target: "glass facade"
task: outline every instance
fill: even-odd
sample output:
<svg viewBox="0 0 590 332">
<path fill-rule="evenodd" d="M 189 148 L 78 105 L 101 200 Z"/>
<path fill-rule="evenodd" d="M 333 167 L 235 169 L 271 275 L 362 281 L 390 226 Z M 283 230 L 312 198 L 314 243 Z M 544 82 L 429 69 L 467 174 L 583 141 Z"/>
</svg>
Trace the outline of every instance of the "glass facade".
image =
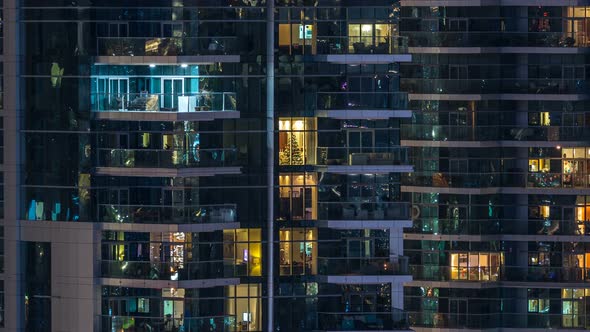
<svg viewBox="0 0 590 332">
<path fill-rule="evenodd" d="M 567 5 L 557 1 L 543 1 L 534 6 L 517 1 L 485 6 L 475 2 L 458 7 L 448 2 L 427 7 L 412 1 L 401 7 L 400 34 L 407 38 L 414 62 L 400 65 L 401 89 L 409 92 L 412 120 L 402 124 L 401 145 L 409 149 L 410 162 L 415 166 L 415 172 L 402 178 L 401 192 L 411 198 L 413 227 L 406 230 L 404 252 L 408 256 L 414 281 L 405 290 L 404 304 L 413 327 L 420 328 L 478 329 L 527 328 L 532 330 L 588 328 L 584 285 L 587 281 L 587 221 L 588 169 L 586 164 L 588 150 L 586 69 L 588 62 L 587 15 L 588 7 Z"/>
<path fill-rule="evenodd" d="M 140 3 L 115 1 L 9 0 L 2 6 L 13 15 L 7 24 L 10 66 L 3 77 L 10 82 L 5 130 L 11 134 L 3 153 L 10 176 L 6 180 L 6 208 L 0 209 L 10 221 L 10 241 L 0 253 L 0 267 L 6 255 L 10 284 L 6 286 L 6 301 L 0 297 L 0 324 L 5 322 L 8 331 L 293 331 L 408 330 L 408 315 L 403 309 L 403 283 L 411 281 L 411 271 L 403 251 L 403 228 L 411 226 L 411 206 L 402 196 L 403 173 L 412 172 L 410 149 L 400 146 L 402 123 L 411 117 L 411 104 L 400 80 L 400 63 L 410 61 L 407 38 L 400 36 L 400 3 L 392 0 L 352 1 L 148 0 Z M 481 266 L 488 259 L 491 279 L 501 256 L 481 250 Z"/>
</svg>

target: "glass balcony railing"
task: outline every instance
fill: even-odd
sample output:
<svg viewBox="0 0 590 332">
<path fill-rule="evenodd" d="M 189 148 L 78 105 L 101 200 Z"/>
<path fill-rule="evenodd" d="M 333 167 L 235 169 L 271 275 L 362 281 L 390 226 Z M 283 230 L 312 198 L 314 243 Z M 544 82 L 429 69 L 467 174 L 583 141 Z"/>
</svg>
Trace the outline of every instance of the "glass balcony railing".
<svg viewBox="0 0 590 332">
<path fill-rule="evenodd" d="M 180 38 L 172 37 L 167 38 L 147 37 L 97 37 L 97 51 L 99 56 L 180 56 L 209 55 L 226 55 L 239 54 L 240 50 L 237 36 L 228 36 L 226 37 L 184 37 Z"/>
<path fill-rule="evenodd" d="M 317 53 L 320 54 L 404 54 L 408 53 L 408 38 L 403 36 L 380 37 L 370 38 L 339 36 L 318 36 L 316 40 L 317 44 Z"/>
<path fill-rule="evenodd" d="M 238 151 L 234 148 L 206 149 L 171 149 L 167 150 L 161 149 L 114 149 L 100 148 L 98 151 L 98 167 L 149 168 L 183 168 L 206 167 L 226 167 L 238 165 Z"/>
<path fill-rule="evenodd" d="M 318 202 L 318 211 L 320 220 L 407 220 L 410 218 L 409 209 L 409 203 L 401 202 Z"/>
<path fill-rule="evenodd" d="M 393 275 L 409 275 L 407 256 L 398 256 L 396 262 L 387 257 L 318 257 L 318 274 L 323 275 L 354 276 Z"/>
<path fill-rule="evenodd" d="M 91 95 L 91 110 L 96 112 L 107 111 L 129 111 L 152 112 L 188 112 L 211 111 L 236 111 L 237 107 L 236 98 L 236 93 L 232 92 L 209 92 L 205 93 L 181 94 L 161 94 L 139 93 L 122 93 L 118 94 L 98 93 Z"/>
<path fill-rule="evenodd" d="M 506 186 L 513 187 L 525 187 L 525 174 L 521 173 L 512 174 L 498 173 L 458 173 L 436 172 L 414 172 L 402 178 L 402 184 L 410 186 L 445 187 L 468 188 L 480 188 Z"/>
<path fill-rule="evenodd" d="M 409 325 L 409 318 L 407 313 L 399 309 L 393 308 L 391 312 L 318 312 L 318 325 L 321 330 L 336 331 L 361 331 L 373 330 L 377 331 L 388 330 L 410 330 Z"/>
<path fill-rule="evenodd" d="M 413 227 L 405 229 L 404 233 L 447 235 L 548 235 L 546 236 L 560 235 L 585 236 L 590 235 L 590 221 L 566 220 L 561 220 L 557 218 L 548 218 L 544 219 L 534 218 L 529 219 L 526 223 L 519 219 L 501 218 L 475 219 L 460 218 L 460 219 L 426 218 L 413 219 Z"/>
<path fill-rule="evenodd" d="M 130 261 L 101 260 L 101 276 L 111 278 L 139 279 L 162 280 L 193 280 L 223 278 L 230 278 L 236 276 L 236 268 L 233 260 L 222 260 L 198 262 L 186 262 L 182 263 L 174 262 L 131 261 Z"/>
<path fill-rule="evenodd" d="M 437 32 L 404 32 L 404 36 L 408 38 L 410 47 L 589 47 L 590 41 L 585 33 L 576 34 L 560 32 L 467 32 L 435 31 Z"/>
<path fill-rule="evenodd" d="M 489 281 L 493 282 L 500 281 L 555 282 L 577 282 L 590 283 L 590 268 L 572 267 L 529 266 L 509 266 L 477 267 L 461 267 L 439 266 L 417 265 L 410 265 L 409 269 L 412 276 L 417 280 L 442 281 L 478 281 L 476 282 Z"/>
<path fill-rule="evenodd" d="M 590 186 L 590 175 L 585 173 L 570 173 L 566 174 L 537 172 L 533 173 L 515 172 L 466 173 L 434 172 L 412 172 L 402 179 L 402 184 L 410 186 L 444 187 L 465 188 L 507 187 L 540 188 L 586 188 Z"/>
<path fill-rule="evenodd" d="M 528 127 L 506 126 L 458 126 L 436 125 L 424 125 L 414 124 L 412 125 L 402 125 L 401 136 L 403 140 L 453 141 L 490 141 L 503 140 L 526 141 L 549 141 L 590 139 L 590 132 L 586 127 L 580 126 L 532 126 Z"/>
<path fill-rule="evenodd" d="M 574 79 L 529 79 L 525 80 L 513 79 L 424 79 L 402 78 L 402 81 L 400 90 L 416 94 L 585 94 L 589 92 L 587 81 L 582 79 L 578 80 Z"/>
<path fill-rule="evenodd" d="M 189 317 L 175 318 L 170 315 L 163 317 L 152 317 L 141 315 L 136 316 L 102 315 L 101 317 L 102 331 L 132 332 L 135 331 L 173 331 L 196 332 L 206 331 L 209 332 L 234 332 L 237 328 L 236 320 L 235 316 L 218 316 L 196 317 Z"/>
<path fill-rule="evenodd" d="M 205 205 L 185 206 L 142 205 L 124 205 L 98 204 L 99 215 L 97 219 L 101 222 L 132 223 L 169 224 L 196 224 L 219 223 L 229 223 L 237 221 L 236 204 Z"/>
<path fill-rule="evenodd" d="M 408 148 L 404 147 L 357 147 L 317 147 L 317 164 L 320 165 L 404 165 L 408 164 Z"/>
<path fill-rule="evenodd" d="M 590 315 L 582 314 L 572 314 L 550 313 L 547 305 L 547 312 L 526 312 L 526 308 L 523 312 L 493 312 L 475 313 L 471 312 L 455 313 L 428 311 L 414 311 L 408 312 L 408 316 L 411 326 L 441 329 L 474 329 L 478 330 L 487 329 L 499 329 L 503 328 L 514 329 L 525 329 L 541 331 L 546 330 L 583 330 L 586 322 L 590 321 Z M 525 298 L 522 303 L 526 303 Z"/>
<path fill-rule="evenodd" d="M 317 109 L 320 110 L 408 110 L 408 98 L 407 93 L 401 92 L 317 92 Z"/>
</svg>

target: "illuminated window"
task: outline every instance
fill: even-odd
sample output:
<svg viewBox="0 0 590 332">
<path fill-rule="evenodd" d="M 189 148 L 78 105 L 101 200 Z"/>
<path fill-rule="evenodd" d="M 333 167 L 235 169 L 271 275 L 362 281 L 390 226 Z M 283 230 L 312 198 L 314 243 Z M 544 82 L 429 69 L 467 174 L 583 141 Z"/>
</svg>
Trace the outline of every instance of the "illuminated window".
<svg viewBox="0 0 590 332">
<path fill-rule="evenodd" d="M 317 274 L 317 229 L 312 229 L 294 228 L 292 229 L 280 230 L 279 234 L 280 240 L 280 252 L 279 256 L 280 270 L 280 275 L 313 275 Z"/>
<path fill-rule="evenodd" d="M 283 53 L 294 54 L 316 54 L 316 49 L 317 45 L 316 40 L 316 24 L 298 24 L 279 24 L 279 29 L 278 33 L 279 39 L 279 48 Z"/>
<path fill-rule="evenodd" d="M 360 54 L 369 53 L 377 53 L 381 54 L 385 53 L 389 53 L 394 46 L 392 37 L 396 25 L 388 24 L 360 24 L 356 23 L 348 25 L 349 49 L 349 53 L 356 53 Z"/>
<path fill-rule="evenodd" d="M 563 153 L 562 157 L 563 187 L 585 187 L 588 183 L 588 169 L 587 171 L 588 163 L 587 158 L 589 158 L 590 154 L 587 147 L 577 147 L 573 148 L 563 148 L 562 153 Z"/>
<path fill-rule="evenodd" d="M 143 313 L 149 313 L 150 311 L 149 303 L 149 299 L 145 298 L 138 298 L 138 312 Z"/>
<path fill-rule="evenodd" d="M 541 205 L 543 206 L 539 206 L 539 213 L 540 217 L 545 218 L 549 218 L 550 216 L 550 206 L 548 205 Z"/>
<path fill-rule="evenodd" d="M 229 316 L 236 316 L 238 331 L 262 331 L 262 305 L 261 301 L 262 293 L 262 289 L 260 284 L 242 284 L 234 286 L 227 286 L 226 309 L 226 314 Z"/>
<path fill-rule="evenodd" d="M 491 281 L 497 281 L 500 277 L 500 269 L 503 265 L 503 253 L 479 252 L 471 252 L 467 253 L 452 253 L 450 258 L 451 274 L 451 279 L 456 280 L 468 280 Z"/>
<path fill-rule="evenodd" d="M 549 310 L 549 300 L 547 299 L 529 299 L 528 302 L 528 312 L 543 313 L 547 313 Z"/>
<path fill-rule="evenodd" d="M 234 264 L 236 269 L 234 273 L 238 276 L 261 276 L 262 269 L 261 262 L 262 258 L 261 237 L 261 229 L 238 229 L 236 230 L 224 230 L 224 238 L 223 251 L 224 259 Z"/>
<path fill-rule="evenodd" d="M 590 231 L 590 227 L 587 227 L 590 221 L 590 197 L 584 196 L 577 196 L 576 200 L 575 215 L 575 221 L 577 228 L 577 235 L 586 235 Z"/>
<path fill-rule="evenodd" d="M 550 254 L 546 252 L 529 252 L 528 256 L 529 262 L 529 266 L 549 266 L 550 264 Z"/>
<path fill-rule="evenodd" d="M 550 172 L 550 160 L 548 159 L 529 159 L 529 171 L 532 172 Z"/>
<path fill-rule="evenodd" d="M 164 317 L 169 317 L 173 320 L 166 323 L 170 325 L 165 325 L 165 330 L 169 326 L 173 326 L 174 324 L 179 325 L 181 324 L 185 313 L 184 307 L 185 289 L 175 288 L 163 288 L 162 291 L 163 307 L 163 311 Z"/>
<path fill-rule="evenodd" d="M 562 323 L 563 327 L 579 327 L 583 326 L 583 322 L 580 320 L 583 318 L 584 306 L 584 301 L 585 293 L 584 289 L 562 289 Z"/>
<path fill-rule="evenodd" d="M 279 220 L 317 220 L 317 202 L 318 198 L 317 185 L 317 174 L 313 173 L 283 173 L 279 175 L 280 206 L 279 204 Z"/>
<path fill-rule="evenodd" d="M 314 165 L 316 160 L 316 123 L 315 118 L 281 118 L 279 121 L 279 165 Z"/>
<path fill-rule="evenodd" d="M 563 30 L 565 34 L 563 42 L 564 46 L 586 46 L 589 44 L 588 37 L 590 33 L 590 24 L 588 24 L 588 16 L 590 16 L 590 7 L 583 7 L 567 7 L 567 13 L 566 17 L 563 21 Z"/>
</svg>

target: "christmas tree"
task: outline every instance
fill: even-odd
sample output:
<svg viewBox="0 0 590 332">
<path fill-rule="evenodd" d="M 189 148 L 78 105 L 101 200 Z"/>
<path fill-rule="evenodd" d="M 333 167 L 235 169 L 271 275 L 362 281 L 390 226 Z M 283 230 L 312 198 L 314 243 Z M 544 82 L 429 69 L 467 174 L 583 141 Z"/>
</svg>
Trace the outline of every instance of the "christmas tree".
<svg viewBox="0 0 590 332">
<path fill-rule="evenodd" d="M 279 152 L 279 165 L 304 165 L 304 161 L 302 153 L 302 149 L 301 149 L 294 133 L 291 133 L 288 137 L 287 143 L 283 149 Z"/>
</svg>

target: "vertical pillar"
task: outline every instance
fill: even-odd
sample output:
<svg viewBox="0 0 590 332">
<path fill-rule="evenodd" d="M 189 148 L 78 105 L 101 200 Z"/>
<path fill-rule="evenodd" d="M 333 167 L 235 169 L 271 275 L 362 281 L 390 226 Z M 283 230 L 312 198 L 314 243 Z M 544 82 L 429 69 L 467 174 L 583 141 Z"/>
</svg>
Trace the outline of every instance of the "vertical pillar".
<svg viewBox="0 0 590 332">
<path fill-rule="evenodd" d="M 274 133 L 275 129 L 274 108 L 274 56 L 274 0 L 266 0 L 267 21 L 266 28 L 267 29 L 266 44 L 266 117 L 267 136 L 266 138 L 267 148 L 267 219 L 267 239 L 268 245 L 267 260 L 267 292 L 268 298 L 267 305 L 267 326 L 266 331 L 270 332 L 274 331 L 274 157 L 275 153 L 274 148 Z"/>
<path fill-rule="evenodd" d="M 20 134 L 21 115 L 20 92 L 20 82 L 19 77 L 20 73 L 21 49 L 20 31 L 18 19 L 19 0 L 4 0 L 4 24 L 4 37 L 3 41 L 4 57 L 4 109 L 3 113 L 4 123 L 4 196 L 5 268 L 5 331 L 15 332 L 24 330 L 24 296 L 22 292 L 22 279 L 20 245 L 20 225 L 18 219 L 18 209 L 20 205 Z"/>
<path fill-rule="evenodd" d="M 394 226 L 389 229 L 390 233 L 390 260 L 394 265 L 398 265 L 402 273 L 410 275 L 408 269 L 407 271 L 408 263 L 407 258 L 403 256 L 403 226 Z M 403 282 L 408 280 L 398 279 L 391 283 L 391 296 L 392 308 L 403 310 L 404 306 L 403 301 L 403 295 L 404 287 Z"/>
</svg>

